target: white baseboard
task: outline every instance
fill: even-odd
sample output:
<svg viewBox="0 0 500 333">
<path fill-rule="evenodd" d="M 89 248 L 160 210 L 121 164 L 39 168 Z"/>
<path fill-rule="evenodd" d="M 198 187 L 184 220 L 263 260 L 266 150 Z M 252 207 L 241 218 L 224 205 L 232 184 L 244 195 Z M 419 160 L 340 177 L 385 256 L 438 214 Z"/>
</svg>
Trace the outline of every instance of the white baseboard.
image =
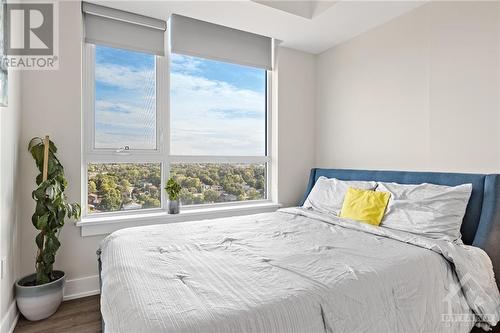
<svg viewBox="0 0 500 333">
<path fill-rule="evenodd" d="M 1 321 L 0 330 L 1 333 L 13 333 L 17 323 L 19 317 L 19 313 L 17 309 L 16 302 L 17 301 L 13 300 L 9 307 L 7 312 L 4 316 Z"/>
<path fill-rule="evenodd" d="M 76 279 L 66 280 L 64 292 L 64 301 L 88 296 L 96 295 L 100 293 L 99 282 L 99 278 L 98 274 L 93 276 L 90 276 Z"/>
</svg>

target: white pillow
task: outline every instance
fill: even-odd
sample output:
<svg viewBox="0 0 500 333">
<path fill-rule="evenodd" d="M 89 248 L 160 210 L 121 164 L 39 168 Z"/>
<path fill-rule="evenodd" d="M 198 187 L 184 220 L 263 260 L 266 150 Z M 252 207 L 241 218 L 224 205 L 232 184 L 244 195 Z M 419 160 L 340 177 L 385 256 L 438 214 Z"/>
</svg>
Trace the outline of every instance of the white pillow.
<svg viewBox="0 0 500 333">
<path fill-rule="evenodd" d="M 465 184 L 453 187 L 425 183 L 417 185 L 409 185 L 379 182 L 376 191 L 392 193 L 385 215 L 382 221 L 381 226 L 413 233 L 432 238 L 453 241 L 461 238 L 460 229 L 472 189 L 472 184 Z"/>
<path fill-rule="evenodd" d="M 371 181 L 344 181 L 334 178 L 327 178 L 323 176 L 319 177 L 304 203 L 302 207 L 312 209 L 324 213 L 334 214 L 338 216 L 342 207 L 345 195 L 349 187 L 366 190 L 374 190 L 378 183 Z"/>
</svg>

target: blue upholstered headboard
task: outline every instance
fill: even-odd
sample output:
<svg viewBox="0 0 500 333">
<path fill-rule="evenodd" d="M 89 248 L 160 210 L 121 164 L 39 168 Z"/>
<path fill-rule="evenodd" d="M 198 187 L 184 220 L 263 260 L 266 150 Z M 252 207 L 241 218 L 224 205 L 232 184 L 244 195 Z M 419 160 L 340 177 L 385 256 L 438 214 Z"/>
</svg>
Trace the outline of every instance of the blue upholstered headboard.
<svg viewBox="0 0 500 333">
<path fill-rule="evenodd" d="M 493 262 L 498 284 L 500 275 L 500 174 L 475 174 L 453 173 L 423 172 L 388 171 L 353 170 L 343 169 L 327 169 L 313 168 L 311 172 L 307 189 L 301 205 L 320 176 L 345 180 L 353 180 L 395 182 L 403 184 L 410 184 L 429 183 L 453 186 L 466 183 L 472 183 L 473 188 L 472 193 L 461 228 L 462 238 L 465 244 L 473 245 L 481 248 L 487 252 Z"/>
</svg>

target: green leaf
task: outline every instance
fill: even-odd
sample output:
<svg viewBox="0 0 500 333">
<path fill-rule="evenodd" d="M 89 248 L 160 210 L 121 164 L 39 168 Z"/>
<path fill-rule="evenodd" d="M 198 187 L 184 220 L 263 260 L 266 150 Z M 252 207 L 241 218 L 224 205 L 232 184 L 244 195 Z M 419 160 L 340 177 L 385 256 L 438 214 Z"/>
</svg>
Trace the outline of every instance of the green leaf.
<svg viewBox="0 0 500 333">
<path fill-rule="evenodd" d="M 42 260 L 47 264 L 51 264 L 54 263 L 55 259 L 55 255 L 52 253 L 48 252 L 44 252 L 42 256 Z"/>
<path fill-rule="evenodd" d="M 178 198 L 178 196 L 182 188 L 181 187 L 172 177 L 168 179 L 167 184 L 165 188 L 166 192 L 168 193 L 170 201 L 171 200 L 177 200 Z"/>
<path fill-rule="evenodd" d="M 36 244 L 39 249 L 41 249 L 43 248 L 44 240 L 44 235 L 41 231 L 36 237 L 35 240 Z"/>
<path fill-rule="evenodd" d="M 73 206 L 70 204 L 66 204 L 65 207 L 67 213 L 67 217 L 70 218 L 73 214 Z"/>
<path fill-rule="evenodd" d="M 72 216 L 73 218 L 78 219 L 80 218 L 81 214 L 81 206 L 77 203 L 76 203 L 72 204 L 72 205 L 74 213 Z"/>
<path fill-rule="evenodd" d="M 50 282 L 49 274 L 48 274 L 44 271 L 40 269 L 37 269 L 36 284 L 39 285 L 45 284 Z"/>
<path fill-rule="evenodd" d="M 48 186 L 45 190 L 45 195 L 50 199 L 54 199 L 56 192 L 54 186 Z"/>
<path fill-rule="evenodd" d="M 33 199 L 38 200 L 42 200 L 45 196 L 45 185 L 44 187 L 42 182 L 32 193 L 32 195 Z"/>
<path fill-rule="evenodd" d="M 51 255 L 55 255 L 56 251 L 59 249 L 60 245 L 60 243 L 55 235 L 51 234 L 53 235 L 48 235 L 47 238 L 45 245 L 45 252 L 51 254 Z"/>
<path fill-rule="evenodd" d="M 47 227 L 48 219 L 49 218 L 48 214 L 44 214 L 46 215 L 38 216 L 37 226 L 35 227 L 39 230 L 43 230 Z"/>
<path fill-rule="evenodd" d="M 28 151 L 30 151 L 31 152 L 33 148 L 34 147 L 44 141 L 39 137 L 35 137 L 31 139 L 28 146 Z"/>
<path fill-rule="evenodd" d="M 57 148 L 53 142 L 54 141 L 49 140 L 49 148 L 52 153 L 55 154 L 57 153 Z"/>
<path fill-rule="evenodd" d="M 48 165 L 48 175 L 49 173 L 51 175 L 60 170 L 59 169 L 57 163 L 57 162 L 52 159 L 49 158 Z"/>
</svg>

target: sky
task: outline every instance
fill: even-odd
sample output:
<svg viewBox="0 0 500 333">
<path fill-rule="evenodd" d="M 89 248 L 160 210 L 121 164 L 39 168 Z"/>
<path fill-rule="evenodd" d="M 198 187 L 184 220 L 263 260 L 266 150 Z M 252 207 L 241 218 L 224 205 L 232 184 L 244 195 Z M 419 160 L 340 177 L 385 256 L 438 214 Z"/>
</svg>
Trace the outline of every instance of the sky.
<svg viewBox="0 0 500 333">
<path fill-rule="evenodd" d="M 261 156 L 265 155 L 265 70 L 181 55 L 173 54 L 171 58 L 170 93 L 170 120 L 171 155 L 182 155 Z M 128 145 L 132 149 L 156 149 L 155 76 L 155 61 L 153 55 L 104 47 L 96 45 L 95 98 L 96 119 L 95 124 L 96 134 L 95 142 L 96 148 L 118 148 Z"/>
</svg>

